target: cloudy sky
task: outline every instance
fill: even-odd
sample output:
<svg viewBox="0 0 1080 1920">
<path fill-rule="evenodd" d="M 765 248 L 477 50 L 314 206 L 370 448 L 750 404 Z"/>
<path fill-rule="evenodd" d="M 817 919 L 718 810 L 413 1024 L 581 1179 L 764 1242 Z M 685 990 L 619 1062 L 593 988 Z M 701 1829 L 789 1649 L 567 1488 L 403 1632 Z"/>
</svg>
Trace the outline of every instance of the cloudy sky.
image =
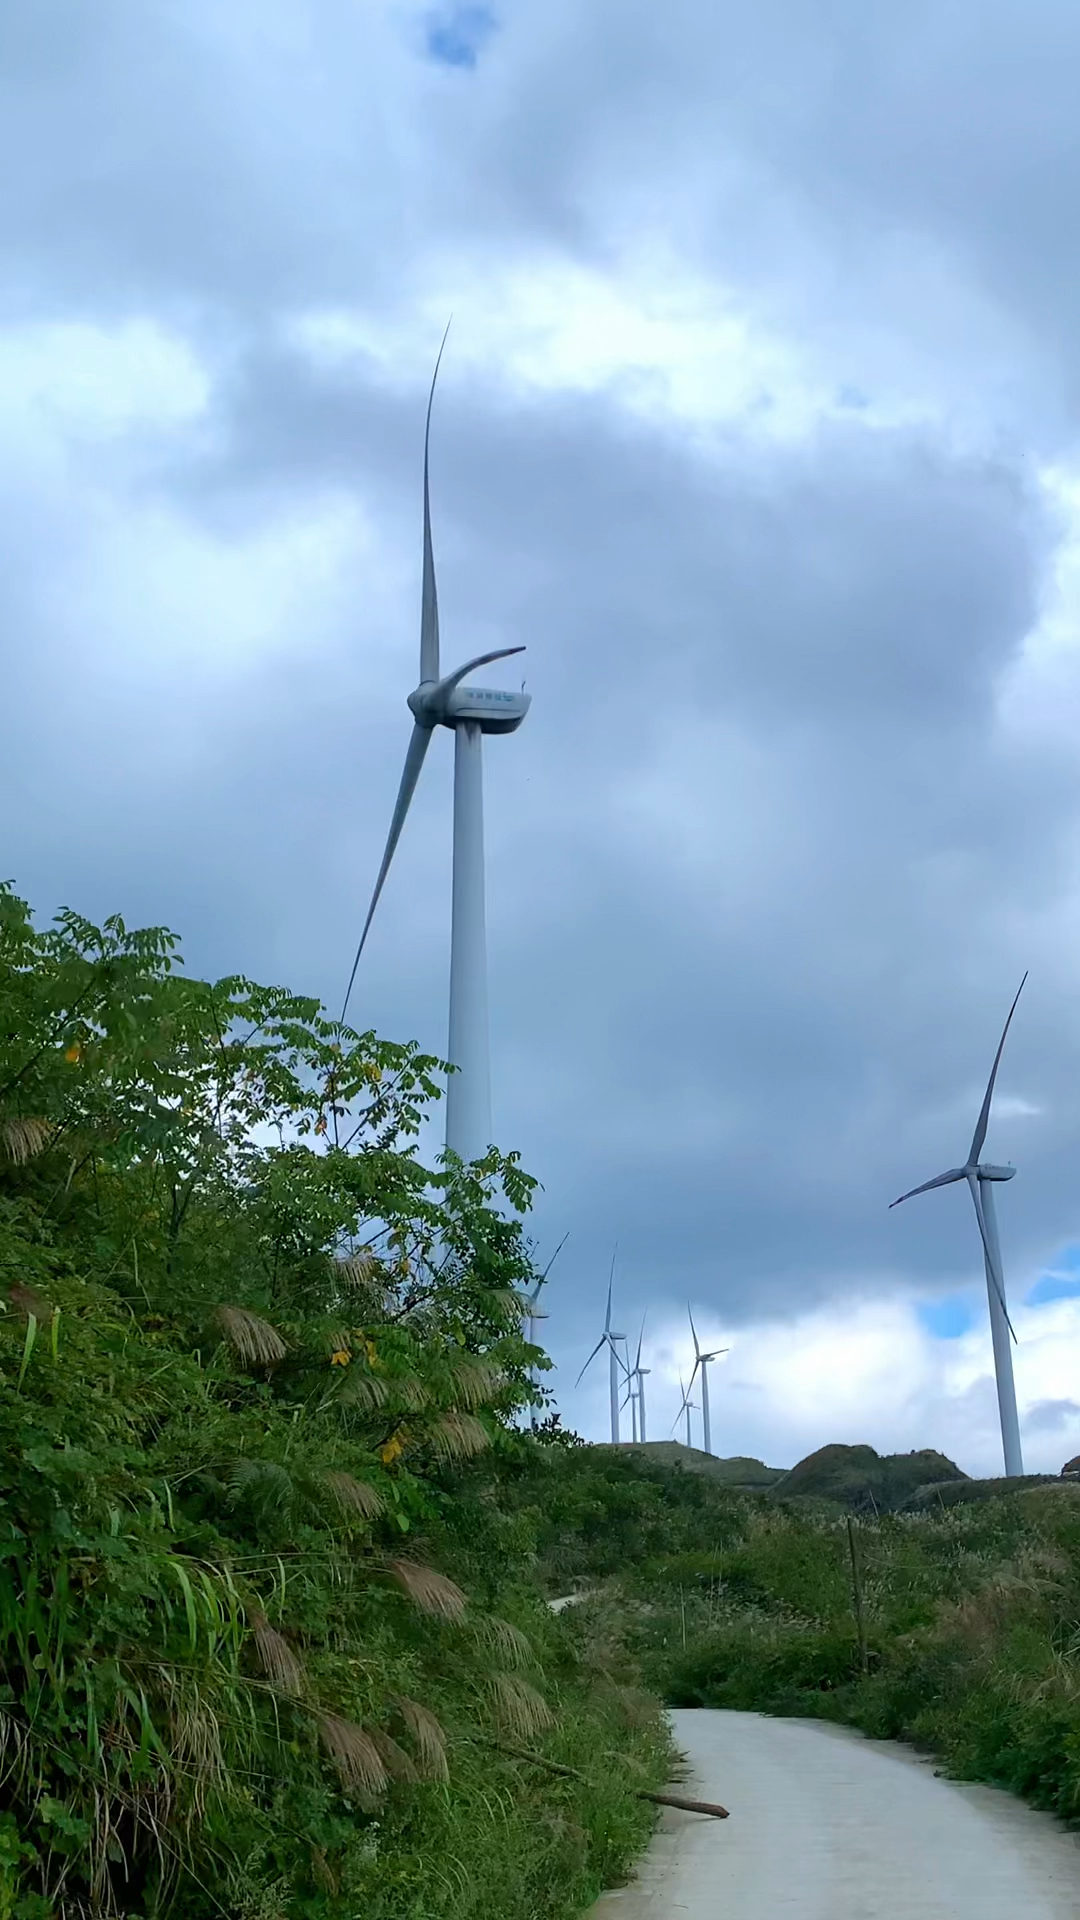
<svg viewBox="0 0 1080 1920">
<path fill-rule="evenodd" d="M 966 1196 L 954 1190 L 887 1212 L 896 1193 L 964 1157 L 1001 1022 L 1027 966 L 987 1151 L 1021 1168 L 1000 1204 L 1028 1464 L 1055 1467 L 1080 1447 L 1080 276 L 1078 263 L 1080 14 L 1067 0 L 916 0 L 904 9 L 803 1 L 514 0 L 430 9 L 388 0 L 8 0 L 0 16 L 0 616 L 5 665 L 4 866 L 44 916 L 62 904 L 177 927 L 193 970 L 246 972 L 339 999 L 395 793 L 417 663 L 422 417 L 435 349 L 452 309 L 433 444 L 433 505 L 445 657 L 522 641 L 533 705 L 523 730 L 488 751 L 489 914 L 496 1133 L 544 1183 L 535 1228 L 542 1252 L 570 1232 L 550 1285 L 548 1331 L 564 1418 L 602 1435 L 605 1382 L 572 1383 L 598 1329 L 612 1245 L 618 1239 L 617 1318 L 634 1337 L 647 1304 L 652 1431 L 670 1430 L 690 1297 L 702 1328 L 732 1351 L 714 1375 L 714 1445 L 786 1463 L 828 1439 L 943 1448 L 973 1471 L 1000 1460 L 979 1242 Z M 436 739 L 361 973 L 355 1018 L 445 1048 L 451 745 Z"/>
</svg>

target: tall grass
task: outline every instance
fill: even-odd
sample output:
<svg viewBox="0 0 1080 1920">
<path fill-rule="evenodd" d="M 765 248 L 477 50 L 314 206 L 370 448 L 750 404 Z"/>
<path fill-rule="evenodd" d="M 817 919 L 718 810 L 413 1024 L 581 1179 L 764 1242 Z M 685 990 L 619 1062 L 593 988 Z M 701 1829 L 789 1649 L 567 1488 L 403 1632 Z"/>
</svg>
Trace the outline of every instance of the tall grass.
<svg viewBox="0 0 1080 1920">
<path fill-rule="evenodd" d="M 736 1538 L 718 1551 L 659 1559 L 631 1576 L 627 1589 L 648 1607 L 631 1615 L 627 1633 L 653 1683 L 673 1705 L 709 1705 L 836 1720 L 881 1738 L 900 1738 L 934 1754 L 956 1775 L 1003 1786 L 1071 1820 L 1080 1817 L 1080 1491 L 1055 1489 L 1007 1495 L 981 1505 L 855 1524 L 853 1531 L 859 1566 L 865 1650 L 860 1639 L 845 1521 L 834 1516 L 741 1510 Z"/>
</svg>

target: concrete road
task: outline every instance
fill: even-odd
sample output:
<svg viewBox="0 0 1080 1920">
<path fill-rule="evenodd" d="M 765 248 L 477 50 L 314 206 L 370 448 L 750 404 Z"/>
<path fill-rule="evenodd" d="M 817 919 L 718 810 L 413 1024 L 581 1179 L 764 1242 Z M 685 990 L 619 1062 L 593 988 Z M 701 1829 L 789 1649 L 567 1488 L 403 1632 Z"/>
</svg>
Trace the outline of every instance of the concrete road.
<svg viewBox="0 0 1080 1920">
<path fill-rule="evenodd" d="M 727 1822 L 667 1811 L 634 1886 L 604 1895 L 590 1920 L 1076 1920 L 1080 1912 L 1080 1840 L 1003 1792 L 937 1779 L 931 1765 L 904 1749 L 821 1724 L 701 1709 L 671 1715 L 676 1742 L 690 1763 L 685 1784 L 673 1789 L 720 1803 L 731 1811 Z"/>
</svg>

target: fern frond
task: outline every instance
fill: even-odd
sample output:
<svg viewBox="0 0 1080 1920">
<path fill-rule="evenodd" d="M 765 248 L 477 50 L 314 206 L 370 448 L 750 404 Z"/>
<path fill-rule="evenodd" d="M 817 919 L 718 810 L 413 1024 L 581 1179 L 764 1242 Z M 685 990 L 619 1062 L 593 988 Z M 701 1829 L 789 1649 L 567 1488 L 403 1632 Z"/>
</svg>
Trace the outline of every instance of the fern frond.
<svg viewBox="0 0 1080 1920">
<path fill-rule="evenodd" d="M 288 1514 L 293 1508 L 296 1497 L 296 1489 L 292 1478 L 286 1469 L 276 1462 L 240 1459 L 232 1464 L 227 1475 L 229 1504 L 236 1506 L 245 1503 L 254 1509 L 267 1513 Z"/>
<path fill-rule="evenodd" d="M 384 1792 L 389 1783 L 388 1771 L 371 1736 L 361 1726 L 330 1713 L 320 1713 L 317 1717 L 319 1733 L 324 1746 L 337 1768 L 343 1783 L 348 1790 L 369 1794 Z"/>
<path fill-rule="evenodd" d="M 459 1620 L 467 1608 L 467 1596 L 451 1579 L 418 1562 L 396 1559 L 388 1563 L 389 1571 L 416 1607 L 424 1613 L 449 1620 Z"/>
<path fill-rule="evenodd" d="M 424 1408 L 430 1401 L 430 1394 L 424 1383 L 414 1375 L 399 1375 L 390 1379 L 390 1388 L 393 1399 L 405 1409 L 414 1411 Z"/>
<path fill-rule="evenodd" d="M 221 1304 L 215 1310 L 213 1318 L 223 1338 L 237 1357 L 246 1365 L 274 1366 L 287 1356 L 288 1348 L 278 1332 L 265 1320 L 247 1309 Z"/>
<path fill-rule="evenodd" d="M 526 1736 L 538 1733 L 551 1728 L 554 1718 L 551 1710 L 536 1689 L 517 1675 L 501 1673 L 493 1675 L 489 1684 L 497 1718 L 506 1731 L 517 1736 Z"/>
<path fill-rule="evenodd" d="M 385 1379 L 363 1369 L 360 1363 L 356 1362 L 348 1369 L 340 1391 L 340 1404 L 356 1406 L 364 1411 L 377 1411 L 387 1406 L 392 1398 L 390 1385 Z"/>
<path fill-rule="evenodd" d="M 428 1437 L 432 1448 L 439 1457 L 448 1462 L 473 1457 L 483 1451 L 489 1444 L 489 1437 L 484 1427 L 474 1414 L 451 1410 L 444 1414 L 433 1426 Z"/>
<path fill-rule="evenodd" d="M 384 1510 L 385 1503 L 374 1488 L 357 1480 L 347 1472 L 334 1470 L 325 1472 L 321 1477 L 325 1485 L 342 1507 L 367 1519 L 377 1518 Z"/>
<path fill-rule="evenodd" d="M 403 1721 L 416 1745 L 421 1778 L 446 1782 L 450 1776 L 446 1756 L 446 1736 L 441 1725 L 432 1711 L 420 1703 L 406 1697 L 399 1696 L 395 1703 Z"/>
</svg>

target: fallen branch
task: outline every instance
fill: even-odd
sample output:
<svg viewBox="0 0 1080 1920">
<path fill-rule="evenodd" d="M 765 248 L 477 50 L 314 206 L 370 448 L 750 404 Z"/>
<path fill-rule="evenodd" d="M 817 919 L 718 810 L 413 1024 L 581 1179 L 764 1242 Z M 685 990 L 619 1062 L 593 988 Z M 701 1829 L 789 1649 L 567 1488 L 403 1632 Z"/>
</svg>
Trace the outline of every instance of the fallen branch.
<svg viewBox="0 0 1080 1920">
<path fill-rule="evenodd" d="M 729 1811 L 720 1805 L 683 1797 L 649 1792 L 642 1790 L 637 1792 L 637 1797 L 661 1806 L 699 1813 L 721 1819 L 728 1819 Z"/>
<path fill-rule="evenodd" d="M 719 1805 L 679 1796 L 635 1789 L 633 1796 L 659 1806 L 698 1813 L 721 1819 L 730 1818 L 728 1810 Z M 588 1776 L 577 1769 L 518 1748 L 490 1742 L 500 1753 L 531 1763 L 557 1775 L 576 1779 L 588 1784 Z"/>
</svg>

